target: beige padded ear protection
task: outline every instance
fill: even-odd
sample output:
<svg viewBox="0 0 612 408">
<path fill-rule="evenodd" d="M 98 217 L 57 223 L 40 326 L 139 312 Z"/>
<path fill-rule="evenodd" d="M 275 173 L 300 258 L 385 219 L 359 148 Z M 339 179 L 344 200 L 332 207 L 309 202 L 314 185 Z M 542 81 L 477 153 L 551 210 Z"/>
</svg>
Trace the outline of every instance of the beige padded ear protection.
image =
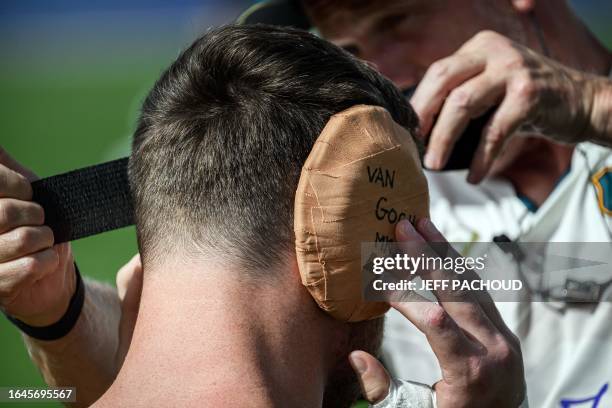
<svg viewBox="0 0 612 408">
<path fill-rule="evenodd" d="M 294 221 L 297 260 L 303 283 L 321 308 L 340 320 L 353 322 L 371 319 L 383 315 L 390 307 L 385 303 L 364 301 L 362 296 L 361 243 L 394 240 L 394 226 L 403 218 L 414 220 L 428 216 L 429 202 L 427 184 L 421 166 L 417 147 L 408 131 L 396 123 L 383 107 L 358 105 L 332 116 L 317 140 L 303 167 L 295 198 Z"/>
</svg>

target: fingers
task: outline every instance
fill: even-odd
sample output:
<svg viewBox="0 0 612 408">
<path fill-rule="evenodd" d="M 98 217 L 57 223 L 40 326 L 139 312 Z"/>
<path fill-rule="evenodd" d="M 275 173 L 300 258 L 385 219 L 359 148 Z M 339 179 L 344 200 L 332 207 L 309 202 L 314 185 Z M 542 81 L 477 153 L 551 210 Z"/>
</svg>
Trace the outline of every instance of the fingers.
<svg viewBox="0 0 612 408">
<path fill-rule="evenodd" d="M 525 122 L 528 115 L 527 103 L 508 95 L 503 101 L 485 127 L 483 133 L 479 146 L 474 156 L 468 176 L 468 182 L 475 184 L 480 182 L 488 173 L 509 137 L 516 131 L 521 124 Z"/>
<path fill-rule="evenodd" d="M 31 200 L 32 196 L 32 189 L 30 183 L 26 177 L 11 169 L 1 164 L 0 165 L 0 198 L 12 198 L 22 200 Z"/>
<path fill-rule="evenodd" d="M 497 329 L 503 332 L 510 332 L 502 318 L 490 294 L 486 291 L 479 291 L 473 296 L 488 319 L 485 323 L 487 323 L 486 326 L 490 328 L 488 323 L 492 323 Z M 446 242 L 445 238 L 438 230 L 430 219 L 426 218 L 421 220 L 417 224 L 417 229 L 428 242 Z M 462 278 L 469 279 L 481 279 L 475 272 L 468 270 L 463 274 Z M 473 318 L 480 320 L 477 315 Z M 491 330 L 488 331 L 491 335 Z"/>
<path fill-rule="evenodd" d="M 52 230 L 46 226 L 35 227 L 27 226 L 16 228 L 4 234 L 0 235 L 0 262 L 6 262 L 53 246 L 54 239 Z"/>
<path fill-rule="evenodd" d="M 44 211 L 41 206 L 33 202 L 17 200 L 15 199 L 5 198 L 0 200 L 0 234 L 4 233 L 20 226 L 41 226 L 44 222 Z"/>
<path fill-rule="evenodd" d="M 119 270 L 116 277 L 116 282 L 118 293 L 118 295 L 122 302 L 130 298 L 133 293 L 140 293 L 140 288 L 142 285 L 142 268 L 140 254 L 138 253 L 132 257 L 130 261 Z"/>
<path fill-rule="evenodd" d="M 9 305 L 19 294 L 20 290 L 32 284 L 52 272 L 58 267 L 59 259 L 57 252 L 53 248 L 49 248 L 42 251 L 36 252 L 9 262 L 0 263 L 0 301 L 3 307 Z"/>
<path fill-rule="evenodd" d="M 469 339 L 459 326 L 440 304 L 429 302 L 391 302 L 390 305 L 397 310 L 420 330 L 426 337 L 442 368 L 448 370 L 455 372 L 463 372 L 464 356 L 473 354 L 477 352 L 477 345 Z"/>
<path fill-rule="evenodd" d="M 119 328 L 119 343 L 115 358 L 118 369 L 121 366 L 129 349 L 138 313 L 142 287 L 142 268 L 140 254 L 136 254 L 129 262 L 118 271 L 116 281 L 117 283 L 118 295 L 121 301 L 121 318 Z"/>
<path fill-rule="evenodd" d="M 426 167 L 433 170 L 440 170 L 445 166 L 458 139 L 462 136 L 470 121 L 482 115 L 496 103 L 503 94 L 503 82 L 494 80 L 483 74 L 469 80 L 451 91 L 445 101 L 441 111 L 431 132 L 424 161 Z"/>
<path fill-rule="evenodd" d="M 373 356 L 363 351 L 353 351 L 349 356 L 349 361 L 355 372 L 359 381 L 363 396 L 369 403 L 374 404 L 383 400 L 388 394 L 390 386 L 390 376 L 381 363 Z"/>
<path fill-rule="evenodd" d="M 422 218 L 417 222 L 415 231 L 422 236 L 423 239 L 429 243 L 440 244 L 439 248 L 443 248 L 446 256 L 458 257 L 460 256 L 448 242 L 444 236 L 442 235 L 429 218 Z M 451 272 L 445 276 L 452 278 L 460 277 L 464 279 L 474 280 L 475 279 L 481 279 L 476 273 L 468 268 L 466 268 L 465 272 L 459 275 L 455 273 Z"/>
<path fill-rule="evenodd" d="M 401 221 L 396 228 L 396 237 L 398 242 L 398 246 L 406 253 L 414 257 L 422 256 L 425 252 L 428 257 L 443 258 L 447 254 L 438 254 L 438 250 L 442 248 L 446 251 L 451 250 L 450 256 L 456 256 L 449 245 L 444 245 L 439 247 L 429 245 L 420 232 L 416 230 L 410 222 L 406 221 Z M 431 269 L 422 268 L 417 272 L 418 276 L 425 280 L 453 280 L 459 277 L 454 271 L 450 271 L 443 268 L 438 269 L 434 268 Z M 473 302 L 474 300 L 469 292 L 465 291 L 458 291 L 440 290 L 435 292 L 436 295 L 441 302 L 456 302 L 460 301 L 467 302 Z M 420 219 L 417 225 L 423 221 Z"/>
<path fill-rule="evenodd" d="M 554 85 L 559 81 L 550 82 L 551 65 L 536 54 L 495 33 L 484 31 L 476 35 L 462 46 L 455 54 L 436 62 L 429 68 L 411 99 L 411 103 L 420 119 L 420 131 L 425 136 L 430 134 L 424 161 L 426 167 L 435 170 L 444 168 L 456 142 L 468 125 L 470 120 L 478 117 L 497 104 L 502 104 L 494 115 L 483 134 L 470 170 L 468 181 L 476 183 L 482 180 L 490 169 L 494 160 L 500 153 L 508 137 L 521 125 L 535 119 L 539 125 L 550 124 L 542 128 L 551 128 L 549 117 L 551 113 L 544 114 L 536 107 L 553 96 L 563 99 L 565 94 Z M 548 86 L 553 92 L 544 99 L 543 92 Z M 564 104 L 564 100 L 560 100 L 555 106 Z M 564 116 L 573 117 L 573 113 L 569 112 Z"/>
<path fill-rule="evenodd" d="M 456 290 L 450 289 L 441 289 L 434 292 L 445 312 L 462 328 L 483 342 L 488 343 L 494 340 L 497 331 L 482 307 L 477 296 L 469 291 Z M 420 239 L 422 242 L 443 243 L 445 254 L 441 256 L 434 254 L 435 258 L 457 257 L 459 256 L 446 241 L 428 218 L 417 221 L 418 232 L 409 222 L 396 235 L 401 246 L 406 242 L 413 242 Z M 473 271 L 467 271 L 460 275 L 452 271 L 443 269 L 428 271 L 424 274 L 418 274 L 422 279 L 427 280 L 454 281 L 460 279 L 480 279 Z M 410 245 L 404 245 L 406 252 L 414 251 L 414 247 Z M 494 306 L 491 299 L 490 303 Z"/>
<path fill-rule="evenodd" d="M 451 56 L 438 61 L 430 66 L 410 101 L 412 106 L 419 117 L 420 121 L 420 130 L 423 135 L 429 134 L 436 116 L 440 110 L 450 91 L 468 79 L 483 71 L 485 66 L 485 61 L 482 57 L 457 53 Z"/>
</svg>

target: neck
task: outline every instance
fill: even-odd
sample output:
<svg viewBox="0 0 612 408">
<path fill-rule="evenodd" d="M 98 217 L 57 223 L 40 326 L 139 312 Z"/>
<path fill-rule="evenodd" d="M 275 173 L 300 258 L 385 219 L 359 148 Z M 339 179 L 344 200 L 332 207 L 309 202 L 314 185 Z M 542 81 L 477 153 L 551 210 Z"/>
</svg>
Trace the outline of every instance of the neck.
<svg viewBox="0 0 612 408">
<path fill-rule="evenodd" d="M 212 263 L 176 261 L 158 267 L 146 265 L 140 310 L 129 351 L 120 373 L 101 403 L 106 403 L 147 400 L 158 405 L 175 405 L 180 398 L 180 406 L 202 406 L 202 401 L 211 406 L 247 406 L 256 407 L 291 406 L 320 407 L 333 353 L 329 339 L 322 331 L 331 327 L 327 317 L 320 313 L 302 286 L 296 283 L 297 275 L 288 279 L 278 275 L 270 275 L 270 283 L 258 284 L 252 282 L 236 269 L 211 267 Z"/>
<path fill-rule="evenodd" d="M 541 138 L 529 138 L 530 148 L 519 151 L 519 155 L 512 160 L 512 164 L 499 175 L 509 180 L 513 185 L 517 193 L 525 196 L 539 207 L 542 205 L 555 188 L 563 174 L 570 168 L 573 151 L 573 147 L 553 143 Z"/>
</svg>

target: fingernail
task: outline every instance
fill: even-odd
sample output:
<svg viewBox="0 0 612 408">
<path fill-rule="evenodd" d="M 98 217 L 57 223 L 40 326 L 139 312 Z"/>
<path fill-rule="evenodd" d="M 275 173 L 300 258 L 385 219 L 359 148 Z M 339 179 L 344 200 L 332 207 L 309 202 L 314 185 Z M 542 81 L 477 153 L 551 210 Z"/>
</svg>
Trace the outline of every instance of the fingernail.
<svg viewBox="0 0 612 408">
<path fill-rule="evenodd" d="M 367 370 L 367 365 L 365 361 L 359 357 L 353 355 L 349 355 L 350 360 L 353 367 L 360 375 L 365 373 Z"/>
<path fill-rule="evenodd" d="M 436 170 L 438 167 L 438 158 L 435 152 L 428 152 L 425 154 L 424 161 L 425 167 L 429 169 Z"/>
<path fill-rule="evenodd" d="M 431 218 L 424 218 L 421 225 L 425 230 L 427 232 L 431 234 L 438 234 L 439 232 L 433 223 L 430 219 Z"/>
</svg>

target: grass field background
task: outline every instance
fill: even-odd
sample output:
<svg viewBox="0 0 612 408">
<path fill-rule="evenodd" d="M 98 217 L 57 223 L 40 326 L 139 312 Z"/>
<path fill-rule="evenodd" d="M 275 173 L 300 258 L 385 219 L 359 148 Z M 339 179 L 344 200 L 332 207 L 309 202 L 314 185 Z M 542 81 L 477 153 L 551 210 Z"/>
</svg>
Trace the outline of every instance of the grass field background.
<svg viewBox="0 0 612 408">
<path fill-rule="evenodd" d="M 231 20 L 248 1 L 222 2 L 185 0 L 173 3 L 172 8 L 160 1 L 109 2 L 103 7 L 96 2 L 86 7 L 81 2 L 64 0 L 41 6 L 42 2 L 26 1 L 7 1 L 0 6 L 0 144 L 18 160 L 41 176 L 47 176 L 127 155 L 130 141 L 140 102 L 163 68 L 169 64 L 181 49 L 207 27 Z M 83 274 L 110 283 L 114 283 L 114 273 L 137 251 L 133 227 L 73 242 L 75 257 Z M 42 379 L 30 361 L 17 331 L 4 319 L 0 317 L 0 386 L 44 386 Z M 580 4 L 580 12 L 610 47 L 612 38 L 607 28 L 612 20 L 609 4 L 587 1 Z M 58 406 L 52 404 L 35 406 Z"/>
</svg>

